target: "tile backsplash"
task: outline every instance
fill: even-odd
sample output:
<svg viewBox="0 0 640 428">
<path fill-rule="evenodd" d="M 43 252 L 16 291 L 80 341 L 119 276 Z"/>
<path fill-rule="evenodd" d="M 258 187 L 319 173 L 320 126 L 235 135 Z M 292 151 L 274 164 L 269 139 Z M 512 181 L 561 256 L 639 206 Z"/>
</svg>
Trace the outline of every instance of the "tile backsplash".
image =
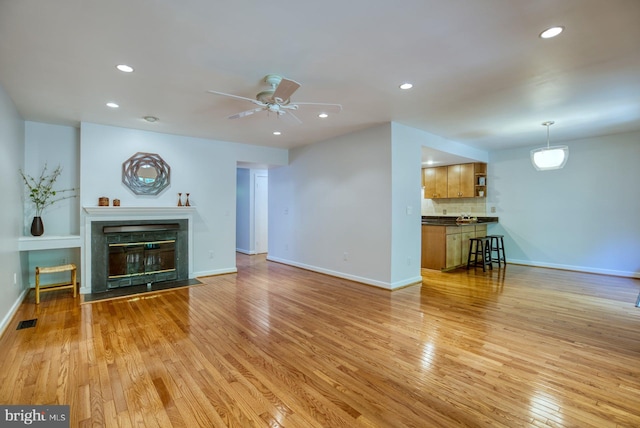
<svg viewBox="0 0 640 428">
<path fill-rule="evenodd" d="M 457 216 L 462 213 L 469 214 L 473 216 L 487 216 L 487 202 L 485 198 L 471 198 L 449 199 L 424 199 L 423 197 L 421 207 L 421 215 L 435 215 L 440 216 L 444 215 L 451 216 Z M 446 210 L 446 214 L 444 214 L 444 210 Z"/>
</svg>

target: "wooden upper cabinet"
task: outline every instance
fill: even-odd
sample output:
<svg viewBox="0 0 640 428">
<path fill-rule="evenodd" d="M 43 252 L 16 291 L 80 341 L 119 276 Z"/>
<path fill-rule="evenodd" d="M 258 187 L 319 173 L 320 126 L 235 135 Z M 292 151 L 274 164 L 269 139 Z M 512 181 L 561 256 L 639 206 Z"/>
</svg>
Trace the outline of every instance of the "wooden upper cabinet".
<svg viewBox="0 0 640 428">
<path fill-rule="evenodd" d="M 443 167 L 425 168 L 423 171 L 424 199 L 448 198 L 447 182 L 448 172 L 448 167 L 444 166 Z"/>
<path fill-rule="evenodd" d="M 486 197 L 486 163 L 468 163 L 454 165 L 426 168 L 423 169 L 422 182 L 424 189 L 424 199 L 450 198 L 463 198 Z"/>
<path fill-rule="evenodd" d="M 448 166 L 448 190 L 447 192 L 448 198 L 467 198 L 475 196 L 475 174 L 473 162 L 468 164 L 452 165 Z"/>
</svg>

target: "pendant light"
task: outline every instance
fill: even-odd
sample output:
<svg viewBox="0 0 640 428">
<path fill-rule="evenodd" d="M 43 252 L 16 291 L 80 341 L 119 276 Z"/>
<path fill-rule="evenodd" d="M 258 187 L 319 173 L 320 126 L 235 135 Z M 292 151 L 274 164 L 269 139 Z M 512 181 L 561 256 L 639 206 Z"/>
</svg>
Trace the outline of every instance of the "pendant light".
<svg viewBox="0 0 640 428">
<path fill-rule="evenodd" d="M 530 155 L 532 163 L 536 170 L 543 171 L 563 168 L 567 161 L 569 152 L 568 146 L 550 146 L 549 133 L 549 127 L 555 123 L 554 121 L 548 121 L 541 124 L 547 127 L 547 146 L 537 149 L 531 150 Z"/>
</svg>

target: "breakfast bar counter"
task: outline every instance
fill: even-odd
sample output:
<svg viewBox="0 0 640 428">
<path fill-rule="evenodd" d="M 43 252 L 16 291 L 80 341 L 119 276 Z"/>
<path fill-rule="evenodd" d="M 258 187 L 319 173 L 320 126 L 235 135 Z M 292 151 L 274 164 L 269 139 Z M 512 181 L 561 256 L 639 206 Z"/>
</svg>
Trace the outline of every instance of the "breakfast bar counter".
<svg viewBox="0 0 640 428">
<path fill-rule="evenodd" d="M 483 237 L 487 235 L 487 224 L 498 223 L 498 217 L 480 217 L 467 219 L 449 216 L 422 216 L 422 246 L 421 267 L 426 269 L 449 270 L 466 265 L 469 248 L 469 239 L 477 237 Z"/>
</svg>

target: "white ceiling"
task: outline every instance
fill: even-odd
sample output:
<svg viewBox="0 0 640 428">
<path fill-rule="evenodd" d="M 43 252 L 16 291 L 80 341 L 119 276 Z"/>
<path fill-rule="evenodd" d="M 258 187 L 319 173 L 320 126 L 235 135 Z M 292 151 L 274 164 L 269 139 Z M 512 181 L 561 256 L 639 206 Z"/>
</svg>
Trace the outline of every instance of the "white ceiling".
<svg viewBox="0 0 640 428">
<path fill-rule="evenodd" d="M 538 145 L 547 141 L 542 121 L 553 120 L 551 142 L 640 130 L 640 0 L 403 0 L 326 0 L 321 2 L 242 0 L 227 2 L 207 0 L 0 0 L 0 81 L 25 120 L 72 125 L 82 121 L 288 149 L 393 120 L 483 150 Z M 343 104 L 343 112 L 321 121 L 316 110 L 300 108 L 296 113 L 304 124 L 294 125 L 266 112 L 231 121 L 227 116 L 253 107 L 251 103 L 206 93 L 210 89 L 252 98 L 265 87 L 262 78 L 268 73 L 278 73 L 303 84 L 291 100 Z M 537 35 L 552 24 L 566 26 L 565 32 L 555 39 L 543 40 Z M 121 62 L 135 67 L 135 73 L 123 74 L 114 68 Z M 415 84 L 413 90 L 401 91 L 397 86 L 406 80 Z M 153 125 L 141 119 L 148 114 L 161 118 Z M 109 100 L 121 104 L 115 111 L 104 106 Z M 276 129 L 283 131 L 277 138 L 270 133 Z"/>
</svg>

